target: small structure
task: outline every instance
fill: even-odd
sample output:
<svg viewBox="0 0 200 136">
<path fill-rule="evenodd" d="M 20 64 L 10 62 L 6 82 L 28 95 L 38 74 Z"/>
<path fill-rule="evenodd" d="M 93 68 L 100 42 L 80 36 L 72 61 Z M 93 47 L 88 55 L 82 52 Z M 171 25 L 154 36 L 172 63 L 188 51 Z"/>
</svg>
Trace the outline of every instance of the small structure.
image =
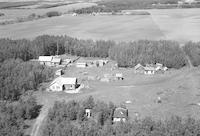
<svg viewBox="0 0 200 136">
<path fill-rule="evenodd" d="M 90 118 L 92 116 L 91 109 L 85 109 L 85 111 L 87 118 Z"/>
<path fill-rule="evenodd" d="M 155 74 L 156 70 L 155 67 L 144 67 L 144 74 L 150 75 Z"/>
<path fill-rule="evenodd" d="M 122 73 L 116 73 L 116 78 L 119 80 L 123 80 L 124 78 Z"/>
<path fill-rule="evenodd" d="M 77 16 L 77 13 L 73 13 L 72 16 Z"/>
<path fill-rule="evenodd" d="M 56 76 L 60 76 L 64 74 L 62 73 L 64 73 L 62 69 L 58 69 L 55 73 Z"/>
<path fill-rule="evenodd" d="M 52 61 L 51 62 L 52 67 L 53 66 L 57 66 L 61 64 L 61 58 L 57 57 L 53 57 Z"/>
<path fill-rule="evenodd" d="M 72 61 L 71 59 L 64 59 L 62 62 L 63 65 L 67 65 L 73 62 Z"/>
<path fill-rule="evenodd" d="M 77 68 L 86 68 L 87 67 L 87 63 L 85 62 L 77 62 L 76 65 Z"/>
<path fill-rule="evenodd" d="M 128 109 L 120 107 L 119 107 L 115 109 L 113 117 L 113 122 L 118 122 L 122 121 L 123 122 L 127 121 L 128 117 Z"/>
<path fill-rule="evenodd" d="M 38 59 L 41 65 L 44 65 L 51 66 L 51 62 L 53 58 L 53 56 L 39 56 L 39 59 Z"/>
<path fill-rule="evenodd" d="M 75 90 L 77 86 L 77 78 L 63 77 L 62 78 L 61 76 L 57 78 L 50 84 L 49 89 L 54 92 L 56 92 L 68 90 Z"/>
<path fill-rule="evenodd" d="M 145 70 L 144 65 L 143 67 L 140 63 L 136 65 L 134 69 L 135 69 L 135 73 L 138 73 L 143 74 Z"/>
</svg>

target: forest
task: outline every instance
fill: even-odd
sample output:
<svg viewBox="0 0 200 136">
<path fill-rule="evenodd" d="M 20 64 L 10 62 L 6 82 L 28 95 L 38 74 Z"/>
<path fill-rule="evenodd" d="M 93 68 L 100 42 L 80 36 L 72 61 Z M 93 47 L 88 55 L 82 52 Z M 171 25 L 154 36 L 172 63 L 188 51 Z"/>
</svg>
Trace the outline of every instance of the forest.
<svg viewBox="0 0 200 136">
<path fill-rule="evenodd" d="M 42 55 L 53 55 L 57 54 L 57 46 L 58 48 L 58 54 L 69 54 L 84 57 L 93 57 L 110 58 L 118 62 L 119 66 L 124 67 L 133 67 L 139 63 L 143 64 L 150 63 L 155 63 L 159 62 L 170 68 L 174 68 L 178 69 L 183 67 L 188 64 L 185 53 L 189 56 L 194 56 L 189 58 L 197 61 L 199 57 L 198 50 L 196 50 L 198 43 L 187 43 L 184 47 L 180 47 L 179 43 L 174 41 L 166 40 L 155 41 L 149 40 L 142 40 L 131 42 L 125 42 L 117 43 L 113 41 L 109 41 L 99 40 L 96 41 L 92 40 L 83 40 L 66 36 L 56 36 L 42 35 L 44 36 L 39 36 L 32 40 L 22 39 L 23 40 L 0 39 L 0 63 L 7 59 L 12 58 L 16 59 L 18 58 L 24 60 L 22 61 L 27 61 L 31 59 L 36 59 Z M 193 44 L 189 48 L 187 48 L 187 44 Z M 198 67 L 198 63 L 193 65 Z"/>
<path fill-rule="evenodd" d="M 183 119 L 179 117 L 175 116 L 171 117 L 171 119 L 162 121 L 160 120 L 154 120 L 149 117 L 143 119 L 137 118 L 132 120 L 134 121 L 129 120 L 126 122 L 113 123 L 112 120 L 113 112 L 116 106 L 111 102 L 108 104 L 100 101 L 96 101 L 90 96 L 89 98 L 83 101 L 71 101 L 67 103 L 65 102 L 56 102 L 53 107 L 48 114 L 47 120 L 44 127 L 43 136 L 200 136 L 200 121 L 193 119 L 189 117 L 187 119 Z M 85 108 L 89 107 L 92 109 L 92 117 L 88 119 L 85 115 Z"/>
</svg>

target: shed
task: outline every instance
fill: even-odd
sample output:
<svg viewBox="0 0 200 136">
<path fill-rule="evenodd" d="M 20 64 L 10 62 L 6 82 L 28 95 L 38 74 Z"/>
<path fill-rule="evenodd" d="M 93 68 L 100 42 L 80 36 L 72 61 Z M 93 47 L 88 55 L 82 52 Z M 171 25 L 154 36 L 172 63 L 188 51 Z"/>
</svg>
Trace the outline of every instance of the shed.
<svg viewBox="0 0 200 136">
<path fill-rule="evenodd" d="M 116 78 L 119 80 L 123 80 L 124 78 L 122 73 L 116 73 Z"/>
<path fill-rule="evenodd" d="M 125 122 L 128 118 L 128 109 L 120 107 L 119 107 L 115 109 L 113 117 L 113 122 L 121 122 L 119 121 Z"/>
<path fill-rule="evenodd" d="M 55 75 L 58 76 L 64 75 L 63 74 L 63 70 L 62 69 L 58 69 L 57 71 L 56 69 Z"/>
<path fill-rule="evenodd" d="M 39 59 L 38 59 L 41 65 L 44 65 L 51 66 L 51 62 L 53 58 L 53 56 L 39 56 Z"/>
<path fill-rule="evenodd" d="M 77 78 L 73 77 L 62 77 L 60 76 L 53 80 L 49 87 L 50 90 L 55 92 L 69 90 L 75 90 L 77 86 Z"/>
<path fill-rule="evenodd" d="M 57 57 L 53 57 L 52 61 L 51 62 L 52 65 L 56 66 L 61 64 L 61 58 Z"/>
<path fill-rule="evenodd" d="M 139 63 L 139 64 L 136 65 L 134 69 L 135 69 L 135 73 L 138 73 L 143 74 L 145 70 L 144 66 Z"/>
<path fill-rule="evenodd" d="M 77 68 L 86 68 L 87 67 L 87 63 L 85 62 L 77 62 L 76 65 Z"/>
</svg>

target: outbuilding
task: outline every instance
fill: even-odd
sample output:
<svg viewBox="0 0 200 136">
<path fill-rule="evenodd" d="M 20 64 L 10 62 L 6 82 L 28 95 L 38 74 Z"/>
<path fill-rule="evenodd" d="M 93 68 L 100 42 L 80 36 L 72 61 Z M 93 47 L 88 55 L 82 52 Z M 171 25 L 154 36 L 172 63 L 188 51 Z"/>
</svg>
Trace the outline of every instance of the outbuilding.
<svg viewBox="0 0 200 136">
<path fill-rule="evenodd" d="M 135 73 L 144 74 L 145 69 L 144 66 L 139 63 L 139 64 L 136 65 L 134 69 L 135 69 Z"/>
<path fill-rule="evenodd" d="M 39 56 L 39 59 L 38 59 L 41 65 L 44 65 L 51 66 L 51 62 L 53 58 L 53 56 Z"/>
<path fill-rule="evenodd" d="M 61 58 L 57 57 L 53 57 L 52 62 L 51 60 L 51 64 L 54 66 L 57 66 L 61 64 Z"/>
<path fill-rule="evenodd" d="M 77 68 L 86 68 L 87 67 L 87 63 L 85 62 L 77 62 L 76 65 Z"/>
<path fill-rule="evenodd" d="M 120 107 L 119 107 L 115 109 L 113 117 L 113 122 L 118 122 L 122 121 L 123 122 L 127 121 L 128 117 L 128 109 Z"/>
</svg>

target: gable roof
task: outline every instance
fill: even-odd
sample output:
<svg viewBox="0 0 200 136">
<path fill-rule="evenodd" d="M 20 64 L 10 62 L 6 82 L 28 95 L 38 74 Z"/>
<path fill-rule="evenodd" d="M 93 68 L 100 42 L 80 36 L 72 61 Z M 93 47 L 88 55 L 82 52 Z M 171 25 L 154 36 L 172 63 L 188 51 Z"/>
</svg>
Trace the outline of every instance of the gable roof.
<svg viewBox="0 0 200 136">
<path fill-rule="evenodd" d="M 117 108 L 116 108 L 114 112 L 114 116 L 112 117 L 117 118 L 127 118 L 128 116 L 128 110 L 124 108 L 120 107 L 119 107 Z"/>
<path fill-rule="evenodd" d="M 53 58 L 52 56 L 39 56 L 39 59 L 37 60 L 47 62 L 51 62 Z"/>
<path fill-rule="evenodd" d="M 61 62 L 61 58 L 55 57 L 54 56 L 51 62 L 56 63 L 60 63 Z"/>
<path fill-rule="evenodd" d="M 58 78 L 54 79 L 50 85 L 50 86 L 56 83 L 60 85 L 60 86 L 68 84 L 66 85 L 75 85 L 77 81 L 77 78 L 73 77 L 56 77 Z"/>
<path fill-rule="evenodd" d="M 135 70 L 136 70 L 141 67 L 144 68 L 144 66 L 143 66 L 139 63 L 135 66 Z"/>
<path fill-rule="evenodd" d="M 155 71 L 157 69 L 154 67 L 144 67 L 145 71 Z"/>
</svg>

